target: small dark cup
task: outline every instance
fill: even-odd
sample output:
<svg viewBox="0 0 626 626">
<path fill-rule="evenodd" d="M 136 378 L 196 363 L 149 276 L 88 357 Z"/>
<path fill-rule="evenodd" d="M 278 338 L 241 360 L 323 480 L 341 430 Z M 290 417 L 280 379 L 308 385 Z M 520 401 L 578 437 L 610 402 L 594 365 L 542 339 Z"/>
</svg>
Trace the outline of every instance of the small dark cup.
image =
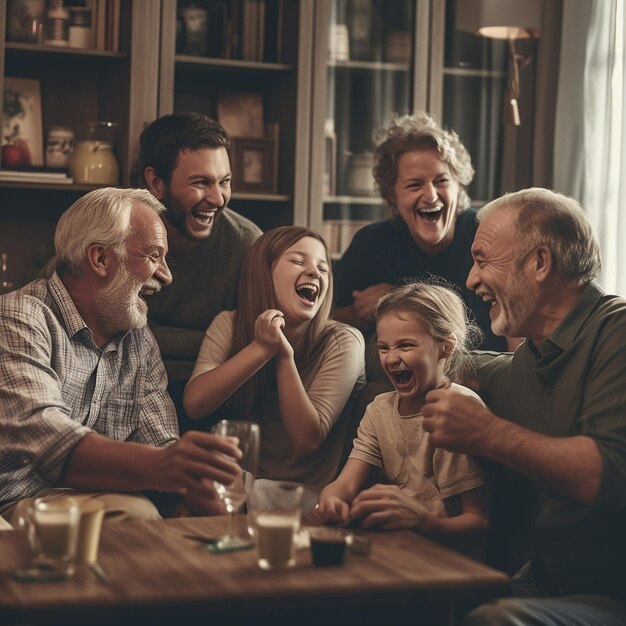
<svg viewBox="0 0 626 626">
<path fill-rule="evenodd" d="M 309 528 L 312 563 L 317 566 L 337 566 L 343 564 L 345 557 L 346 545 L 345 534 L 341 529 L 323 528 Z"/>
</svg>

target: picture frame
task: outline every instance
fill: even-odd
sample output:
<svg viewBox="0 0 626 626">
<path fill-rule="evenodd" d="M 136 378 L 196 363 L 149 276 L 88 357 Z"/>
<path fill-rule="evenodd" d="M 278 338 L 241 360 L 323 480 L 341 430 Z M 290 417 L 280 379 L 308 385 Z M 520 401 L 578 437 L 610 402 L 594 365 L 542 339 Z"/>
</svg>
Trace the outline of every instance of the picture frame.
<svg viewBox="0 0 626 626">
<path fill-rule="evenodd" d="M 231 165 L 233 173 L 233 191 L 240 192 L 256 192 L 275 193 L 277 189 L 276 142 L 272 139 L 267 139 L 231 137 Z"/>
<path fill-rule="evenodd" d="M 221 92 L 218 97 L 217 112 L 218 121 L 231 137 L 264 139 L 264 117 L 263 98 L 261 93 L 227 92 Z"/>
<path fill-rule="evenodd" d="M 36 79 L 5 77 L 4 84 L 3 114 L 2 119 L 2 169 L 22 169 L 30 167 L 41 167 L 44 163 L 42 113 L 40 81 Z"/>
</svg>

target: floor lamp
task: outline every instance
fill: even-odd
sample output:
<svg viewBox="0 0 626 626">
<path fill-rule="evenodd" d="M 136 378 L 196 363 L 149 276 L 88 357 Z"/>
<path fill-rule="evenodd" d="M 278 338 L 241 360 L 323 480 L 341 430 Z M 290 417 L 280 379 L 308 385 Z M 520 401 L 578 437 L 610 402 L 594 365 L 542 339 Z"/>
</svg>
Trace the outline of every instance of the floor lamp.
<svg viewBox="0 0 626 626">
<path fill-rule="evenodd" d="M 530 63 L 531 58 L 518 53 L 516 49 L 516 40 L 538 37 L 539 33 L 543 0 L 456 0 L 456 28 L 486 37 L 508 40 L 509 56 L 509 66 L 507 86 L 505 91 L 504 112 L 504 123 L 517 126 L 521 124 L 518 104 L 520 95 L 520 71 Z"/>
</svg>

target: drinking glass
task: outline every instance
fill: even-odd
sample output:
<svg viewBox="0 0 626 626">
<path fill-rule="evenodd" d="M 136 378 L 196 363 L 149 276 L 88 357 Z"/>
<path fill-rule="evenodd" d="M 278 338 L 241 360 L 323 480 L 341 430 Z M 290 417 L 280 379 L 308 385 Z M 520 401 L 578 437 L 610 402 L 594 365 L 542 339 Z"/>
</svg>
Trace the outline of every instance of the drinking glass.
<svg viewBox="0 0 626 626">
<path fill-rule="evenodd" d="M 254 485 L 250 497 L 249 513 L 257 539 L 259 567 L 265 570 L 283 569 L 295 566 L 296 562 L 295 551 L 295 539 L 300 527 L 303 487 L 299 483 L 284 481 L 258 480 Z"/>
<path fill-rule="evenodd" d="M 229 485 L 214 481 L 214 485 L 228 513 L 228 527 L 227 534 L 219 539 L 217 546 L 220 549 L 231 549 L 250 546 L 250 540 L 239 537 L 235 531 L 235 514 L 247 499 L 248 495 L 253 483 L 258 467 L 260 440 L 260 429 L 258 424 L 248 421 L 230 420 L 221 420 L 211 429 L 215 434 L 225 437 L 237 437 L 242 456 L 238 461 L 241 471 L 235 480 Z"/>
<path fill-rule="evenodd" d="M 24 527 L 33 559 L 33 567 L 18 571 L 18 577 L 31 580 L 54 580 L 58 578 L 70 578 L 74 573 L 74 567 L 80 519 L 80 511 L 77 501 L 70 497 L 39 497 L 26 508 L 25 516 L 20 519 L 20 526 Z"/>
</svg>

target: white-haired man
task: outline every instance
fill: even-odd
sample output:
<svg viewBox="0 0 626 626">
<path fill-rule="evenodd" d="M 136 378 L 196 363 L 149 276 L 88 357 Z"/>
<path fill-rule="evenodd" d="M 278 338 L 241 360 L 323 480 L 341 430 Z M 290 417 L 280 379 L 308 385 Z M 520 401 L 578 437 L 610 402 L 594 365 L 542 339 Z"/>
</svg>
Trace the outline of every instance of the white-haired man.
<svg viewBox="0 0 626 626">
<path fill-rule="evenodd" d="M 162 492 L 180 495 L 185 508 L 200 514 L 222 510 L 210 485 L 213 479 L 227 481 L 236 475 L 237 446 L 231 441 L 205 433 L 189 433 L 179 439 L 175 410 L 166 390 L 167 378 L 155 339 L 147 327 L 146 298 L 172 281 L 165 258 L 168 248 L 166 232 L 159 215 L 165 208 L 146 190 L 104 188 L 88 193 L 73 204 L 60 218 L 55 234 L 57 270 L 49 280 L 39 279 L 0 299 L 0 429 L 2 433 L 2 454 L 0 458 L 0 513 L 14 525 L 29 500 L 40 495 L 55 497 L 70 492 L 80 498 L 93 497 L 104 498 L 110 516 L 150 519 L 160 517 L 156 507 L 142 492 Z"/>
</svg>

